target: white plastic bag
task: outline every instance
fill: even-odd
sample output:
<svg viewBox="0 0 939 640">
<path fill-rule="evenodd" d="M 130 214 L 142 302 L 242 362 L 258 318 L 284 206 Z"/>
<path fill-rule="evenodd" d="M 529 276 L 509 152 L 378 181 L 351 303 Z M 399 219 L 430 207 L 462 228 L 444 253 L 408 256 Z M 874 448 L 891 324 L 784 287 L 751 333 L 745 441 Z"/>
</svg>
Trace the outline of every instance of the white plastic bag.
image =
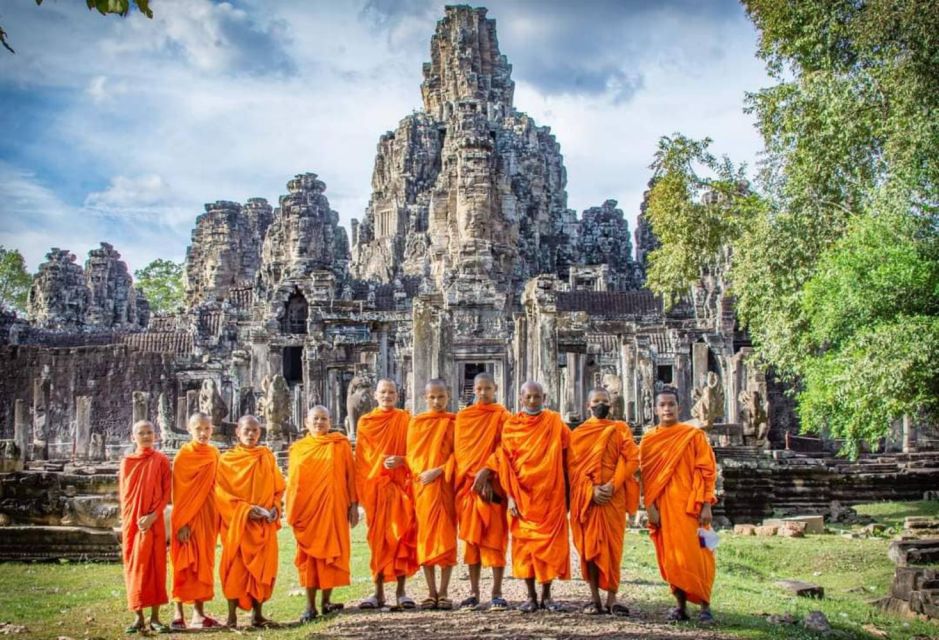
<svg viewBox="0 0 939 640">
<path fill-rule="evenodd" d="M 697 532 L 700 541 L 703 547 L 713 552 L 719 545 L 719 536 L 714 530 L 710 529 L 699 528 Z"/>
</svg>

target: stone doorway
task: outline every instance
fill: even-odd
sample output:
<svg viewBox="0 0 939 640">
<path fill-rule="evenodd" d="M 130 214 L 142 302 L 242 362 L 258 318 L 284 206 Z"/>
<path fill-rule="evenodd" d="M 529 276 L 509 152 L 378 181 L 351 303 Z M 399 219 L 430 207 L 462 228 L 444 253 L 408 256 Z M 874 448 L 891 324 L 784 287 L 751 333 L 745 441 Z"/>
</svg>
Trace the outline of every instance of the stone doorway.
<svg viewBox="0 0 939 640">
<path fill-rule="evenodd" d="M 292 385 L 303 382 L 303 368 L 302 364 L 303 346 L 289 346 L 284 348 L 282 360 L 283 362 L 283 375 L 288 385 Z"/>
<path fill-rule="evenodd" d="M 455 393 L 457 397 L 458 409 L 473 403 L 474 399 L 473 386 L 474 377 L 480 373 L 487 372 L 491 374 L 494 372 L 494 362 L 464 362 L 459 364 L 459 372 L 458 382 L 459 386 Z"/>
</svg>

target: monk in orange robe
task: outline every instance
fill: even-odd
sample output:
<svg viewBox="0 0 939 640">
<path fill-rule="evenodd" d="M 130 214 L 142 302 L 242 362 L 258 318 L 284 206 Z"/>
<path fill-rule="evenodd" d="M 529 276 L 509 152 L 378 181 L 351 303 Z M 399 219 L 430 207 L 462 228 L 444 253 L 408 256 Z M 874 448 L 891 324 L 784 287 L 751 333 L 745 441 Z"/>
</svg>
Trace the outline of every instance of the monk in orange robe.
<svg viewBox="0 0 939 640">
<path fill-rule="evenodd" d="M 287 522 L 293 530 L 297 545 L 294 563 L 299 573 L 300 584 L 306 589 L 307 607 L 300 619 L 301 623 L 312 622 L 318 615 L 316 604 L 316 590 L 322 590 L 321 607 L 325 615 L 341 610 L 344 604 L 330 602 L 333 588 L 350 584 L 350 528 L 358 523 L 358 505 L 356 497 L 354 463 L 351 445 L 344 434 L 332 431 L 329 410 L 321 405 L 315 405 L 304 420 L 309 435 L 295 442 L 289 451 L 286 503 Z"/>
<path fill-rule="evenodd" d="M 627 514 L 635 514 L 638 508 L 639 486 L 635 476 L 639 466 L 639 451 L 629 427 L 625 422 L 608 420 L 612 400 L 605 389 L 593 389 L 589 395 L 587 406 L 592 416 L 572 432 L 569 476 L 571 489 L 571 525 L 573 541 L 580 557 L 582 575 L 589 583 L 592 601 L 583 611 L 592 614 L 611 613 L 628 617 L 629 611 L 625 605 L 616 602 Z M 600 589 L 607 591 L 606 603 L 601 601 Z"/>
<path fill-rule="evenodd" d="M 482 566 L 492 567 L 492 588 L 489 610 L 505 610 L 509 605 L 502 596 L 502 586 L 505 563 L 505 553 L 508 541 L 508 529 L 505 496 L 500 487 L 493 487 L 494 491 L 484 496 L 472 490 L 476 475 L 500 444 L 503 425 L 512 415 L 496 399 L 497 386 L 491 373 L 483 372 L 474 377 L 475 402 L 457 413 L 455 423 L 455 437 L 454 450 L 456 466 L 455 480 L 456 500 L 459 528 L 459 537 L 464 543 L 464 562 L 468 565 L 471 595 L 461 602 L 461 607 L 475 607 L 480 605 L 480 578 Z"/>
<path fill-rule="evenodd" d="M 429 410 L 412 418 L 407 431 L 406 462 L 412 476 L 415 512 L 417 524 L 417 559 L 423 570 L 428 589 L 428 596 L 421 604 L 422 609 L 453 609 L 453 604 L 448 595 L 450 577 L 457 558 L 456 528 L 457 522 L 453 481 L 455 463 L 454 458 L 454 430 L 455 414 L 448 412 L 449 396 L 445 380 L 433 379 L 425 387 L 425 399 Z M 435 572 L 436 566 L 440 566 L 440 582 L 438 590 Z"/>
<path fill-rule="evenodd" d="M 410 415 L 407 411 L 395 408 L 398 398 L 397 384 L 391 379 L 378 380 L 374 395 L 379 407 L 359 418 L 355 451 L 356 491 L 365 511 L 368 528 L 367 539 L 371 553 L 370 567 L 375 586 L 375 593 L 360 604 L 360 608 L 369 609 L 385 607 L 384 582 L 397 582 L 396 601 L 399 608 L 413 609 L 416 603 L 405 593 L 405 578 L 414 574 L 418 567 L 416 548 L 416 524 L 410 473 L 405 461 L 407 432 Z"/>
<path fill-rule="evenodd" d="M 119 477 L 119 492 L 121 508 L 123 566 L 128 608 L 136 614 L 136 621 L 126 629 L 127 634 L 149 630 L 164 632 L 170 630 L 159 621 L 159 606 L 168 602 L 166 587 L 166 534 L 163 512 L 171 497 L 171 475 L 169 459 L 154 448 L 155 432 L 151 422 L 143 420 L 133 424 L 132 436 L 136 446 L 135 452 L 126 456 L 121 462 Z M 150 623 L 147 625 L 144 615 L 144 607 L 151 607 Z"/>
<path fill-rule="evenodd" d="M 275 624 L 262 616 L 262 604 L 272 596 L 278 565 L 277 531 L 280 527 L 281 501 L 286 486 L 271 449 L 259 445 L 261 426 L 254 416 L 246 415 L 239 420 L 236 433 L 239 444 L 221 456 L 217 472 L 216 491 L 217 505 L 221 520 L 222 553 L 219 570 L 223 592 L 228 602 L 227 626 L 237 628 L 237 608 L 252 611 L 251 627 L 267 627 Z"/>
<path fill-rule="evenodd" d="M 715 559 L 712 551 L 704 547 L 699 536 L 698 528 L 709 529 L 712 519 L 711 504 L 715 503 L 716 461 L 705 432 L 696 427 L 678 422 L 679 409 L 677 391 L 671 387 L 665 387 L 656 394 L 655 412 L 660 424 L 646 433 L 640 442 L 640 472 L 643 488 L 643 496 L 661 575 L 670 586 L 678 606 L 668 612 L 668 619 L 673 621 L 688 620 L 686 601 L 701 605 L 699 620 L 706 623 L 713 620 L 709 605 L 715 572 Z"/>
<path fill-rule="evenodd" d="M 173 461 L 173 509 L 171 515 L 171 528 L 172 534 L 170 550 L 173 568 L 173 598 L 175 602 L 176 614 L 171 626 L 174 631 L 186 629 L 183 603 L 193 603 L 194 611 L 190 626 L 196 629 L 208 629 L 222 626 L 216 620 L 205 615 L 204 602 L 213 600 L 215 555 L 219 526 L 219 518 L 215 503 L 215 482 L 219 456 L 218 450 L 209 443 L 214 429 L 210 418 L 206 413 L 197 412 L 190 417 L 187 427 L 192 439 L 180 448 Z"/>
<path fill-rule="evenodd" d="M 527 381 L 522 387 L 520 401 L 522 411 L 511 417 L 504 425 L 500 445 L 487 462 L 486 468 L 478 473 L 474 486 L 478 492 L 491 491 L 490 476 L 494 472 L 507 495 L 507 508 L 511 521 L 513 572 L 516 578 L 525 578 L 529 599 L 518 608 L 523 612 L 531 612 L 541 608 L 559 612 L 562 607 L 551 599 L 551 582 L 556 579 L 569 579 L 570 573 L 567 509 L 567 455 L 571 432 L 558 413 L 544 409 L 545 394 L 541 384 Z M 542 585 L 541 600 L 539 604 L 535 585 L 536 581 Z"/>
</svg>

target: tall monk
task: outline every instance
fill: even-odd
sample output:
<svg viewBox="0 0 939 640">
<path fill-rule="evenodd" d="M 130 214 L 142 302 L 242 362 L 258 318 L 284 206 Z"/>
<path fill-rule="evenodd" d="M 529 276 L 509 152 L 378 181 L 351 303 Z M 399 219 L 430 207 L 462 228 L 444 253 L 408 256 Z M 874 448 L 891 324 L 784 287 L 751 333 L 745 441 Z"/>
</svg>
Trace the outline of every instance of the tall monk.
<svg viewBox="0 0 939 640">
<path fill-rule="evenodd" d="M 480 578 L 482 566 L 492 567 L 492 588 L 489 610 L 505 610 L 509 605 L 502 596 L 502 588 L 508 533 L 505 493 L 499 486 L 485 496 L 472 490 L 476 475 L 500 444 L 503 425 L 512 415 L 496 399 L 497 386 L 491 373 L 484 372 L 475 375 L 474 386 L 475 403 L 456 413 L 454 447 L 456 467 L 455 486 L 460 539 L 464 541 L 464 560 L 469 569 L 471 595 L 461 602 L 461 607 L 476 607 L 480 605 Z"/>
<path fill-rule="evenodd" d="M 712 520 L 711 504 L 715 503 L 716 461 L 705 432 L 696 427 L 678 422 L 679 408 L 677 391 L 672 387 L 665 387 L 656 393 L 655 411 L 660 423 L 644 435 L 640 444 L 640 472 L 651 534 L 655 547 L 661 575 L 670 586 L 678 605 L 669 611 L 668 619 L 674 621 L 688 620 L 686 601 L 701 605 L 699 620 L 707 623 L 714 619 L 709 607 L 715 571 L 714 554 L 700 543 L 698 528 L 709 528 Z"/>
<path fill-rule="evenodd" d="M 228 602 L 227 626 L 237 628 L 237 608 L 252 611 L 250 622 L 252 627 L 269 627 L 275 624 L 262 616 L 262 605 L 272 596 L 278 565 L 277 531 L 280 527 L 281 503 L 286 484 L 271 450 L 259 444 L 262 429 L 255 416 L 247 415 L 239 419 L 236 432 L 238 445 L 221 455 L 217 473 L 216 496 L 221 522 L 222 553 L 219 570 L 223 592 Z"/>
<path fill-rule="evenodd" d="M 168 602 L 166 587 L 166 534 L 163 512 L 171 497 L 171 478 L 170 463 L 164 454 L 154 449 L 155 433 L 152 423 L 143 419 L 132 426 L 132 437 L 137 449 L 121 461 L 119 476 L 119 492 L 121 507 L 123 566 L 128 608 L 136 614 L 136 621 L 126 629 L 127 634 L 152 630 L 159 633 L 170 630 L 159 621 L 159 606 Z M 150 621 L 148 626 L 144 616 L 145 607 L 151 607 Z"/>
<path fill-rule="evenodd" d="M 297 543 L 295 561 L 301 585 L 306 589 L 307 607 L 300 619 L 301 623 L 312 622 L 318 615 L 316 604 L 316 590 L 322 590 L 321 607 L 325 615 L 342 609 L 344 604 L 330 602 L 333 588 L 350 584 L 350 528 L 358 524 L 358 506 L 355 487 L 355 472 L 351 445 L 344 434 L 331 431 L 330 413 L 326 407 L 316 404 L 308 414 L 304 422 L 309 434 L 292 445 L 289 453 L 286 504 L 287 522 L 293 530 Z"/>
<path fill-rule="evenodd" d="M 628 617 L 628 607 L 615 601 L 620 579 L 620 572 L 627 513 L 634 515 L 638 508 L 639 486 L 635 476 L 639 466 L 639 448 L 634 442 L 631 430 L 625 422 L 608 420 L 612 400 L 606 390 L 597 388 L 589 393 L 587 407 L 592 416 L 572 432 L 570 461 L 571 511 L 570 517 L 573 541 L 580 557 L 582 575 L 589 583 L 592 602 L 584 609 L 584 613 L 595 614 L 610 613 Z M 600 589 L 607 592 L 606 603 L 601 600 Z"/>
<path fill-rule="evenodd" d="M 428 596 L 421 604 L 422 609 L 437 609 L 450 610 L 453 606 L 448 594 L 450 577 L 457 558 L 456 528 L 457 522 L 453 481 L 454 473 L 454 429 L 455 415 L 448 411 L 449 395 L 445 381 L 441 379 L 433 379 L 425 385 L 425 394 L 428 410 L 412 418 L 407 431 L 406 462 L 412 476 L 417 532 L 417 559 L 423 570 L 428 589 Z M 440 581 L 438 589 L 435 571 L 440 566 Z"/>
<path fill-rule="evenodd" d="M 476 479 L 473 487 L 480 493 L 491 491 L 490 477 L 493 472 L 507 494 L 507 508 L 511 521 L 513 572 L 516 578 L 525 578 L 529 599 L 518 608 L 523 612 L 532 612 L 540 608 L 560 612 L 562 607 L 551 599 L 551 582 L 556 579 L 570 579 L 569 544 L 568 540 L 566 458 L 570 440 L 570 431 L 557 412 L 544 409 L 545 394 L 541 384 L 529 381 L 522 386 L 520 397 L 521 411 L 510 418 L 504 425 L 500 444 Z M 541 601 L 539 605 L 535 582 L 541 583 Z"/>
<path fill-rule="evenodd" d="M 173 461 L 173 509 L 171 515 L 171 554 L 173 569 L 173 598 L 175 602 L 176 614 L 171 626 L 171 630 L 186 630 L 184 603 L 193 603 L 194 611 L 190 626 L 196 629 L 208 629 L 222 626 L 217 620 L 205 615 L 204 603 L 213 599 L 215 555 L 219 526 L 219 518 L 215 503 L 215 485 L 219 456 L 218 450 L 210 444 L 213 428 L 211 418 L 205 413 L 195 412 L 186 424 L 192 440 L 180 448 Z"/>
<path fill-rule="evenodd" d="M 418 567 L 416 549 L 416 526 L 410 473 L 405 462 L 407 431 L 410 415 L 407 411 L 395 408 L 398 398 L 397 384 L 391 379 L 378 380 L 374 396 L 378 405 L 374 410 L 360 417 L 357 430 L 355 458 L 357 495 L 364 506 L 368 528 L 367 539 L 371 553 L 370 568 L 375 587 L 375 593 L 360 604 L 360 608 L 369 609 L 385 607 L 384 582 L 396 582 L 396 601 L 399 608 L 413 609 L 416 603 L 405 593 L 405 578 L 414 574 Z"/>
</svg>

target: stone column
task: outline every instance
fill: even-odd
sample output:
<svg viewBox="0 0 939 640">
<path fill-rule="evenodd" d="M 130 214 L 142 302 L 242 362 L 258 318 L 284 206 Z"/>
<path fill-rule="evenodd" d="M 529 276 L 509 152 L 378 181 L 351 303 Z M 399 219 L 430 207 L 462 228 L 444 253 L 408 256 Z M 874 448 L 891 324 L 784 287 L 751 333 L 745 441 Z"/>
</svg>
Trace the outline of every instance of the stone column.
<svg viewBox="0 0 939 640">
<path fill-rule="evenodd" d="M 181 433 L 188 429 L 188 420 L 189 418 L 187 398 L 181 394 L 177 399 L 176 418 L 177 430 Z"/>
<path fill-rule="evenodd" d="M 698 388 L 705 384 L 708 370 L 708 356 L 709 348 L 707 344 L 703 342 L 696 342 L 691 345 L 692 351 L 692 367 L 693 371 L 692 388 Z"/>
<path fill-rule="evenodd" d="M 28 456 L 28 451 L 30 442 L 29 431 L 30 427 L 29 422 L 29 415 L 25 400 L 21 399 L 16 399 L 14 405 L 14 438 L 20 459 L 25 460 Z"/>
<path fill-rule="evenodd" d="M 680 417 L 684 420 L 689 419 L 692 402 L 692 392 L 691 379 L 692 377 L 689 365 L 689 356 L 687 347 L 680 347 L 681 350 L 676 354 L 674 364 L 674 383 L 678 390 L 680 396 L 679 400 L 681 407 Z"/>
<path fill-rule="evenodd" d="M 132 425 L 141 420 L 148 420 L 149 393 L 142 391 L 134 391 L 132 394 Z"/>
<path fill-rule="evenodd" d="M 187 423 L 189 416 L 199 411 L 199 390 L 188 390 L 185 395 Z"/>
<path fill-rule="evenodd" d="M 91 458 L 91 420 L 92 398 L 88 396 L 77 396 L 75 399 L 75 424 L 76 426 L 74 439 L 73 454 L 76 459 L 84 460 Z"/>
<path fill-rule="evenodd" d="M 904 414 L 902 420 L 902 449 L 903 453 L 911 453 L 916 451 L 916 428 L 911 419 L 910 414 Z"/>
<path fill-rule="evenodd" d="M 48 460 L 48 440 L 47 427 L 48 395 L 49 387 L 48 382 L 39 377 L 33 380 L 33 410 L 32 414 L 33 434 L 31 458 L 37 460 Z"/>
<path fill-rule="evenodd" d="M 624 405 L 624 418 L 631 425 L 639 424 L 636 417 L 635 355 L 630 345 L 626 344 L 621 344 L 621 373 L 622 389 Z"/>
</svg>

